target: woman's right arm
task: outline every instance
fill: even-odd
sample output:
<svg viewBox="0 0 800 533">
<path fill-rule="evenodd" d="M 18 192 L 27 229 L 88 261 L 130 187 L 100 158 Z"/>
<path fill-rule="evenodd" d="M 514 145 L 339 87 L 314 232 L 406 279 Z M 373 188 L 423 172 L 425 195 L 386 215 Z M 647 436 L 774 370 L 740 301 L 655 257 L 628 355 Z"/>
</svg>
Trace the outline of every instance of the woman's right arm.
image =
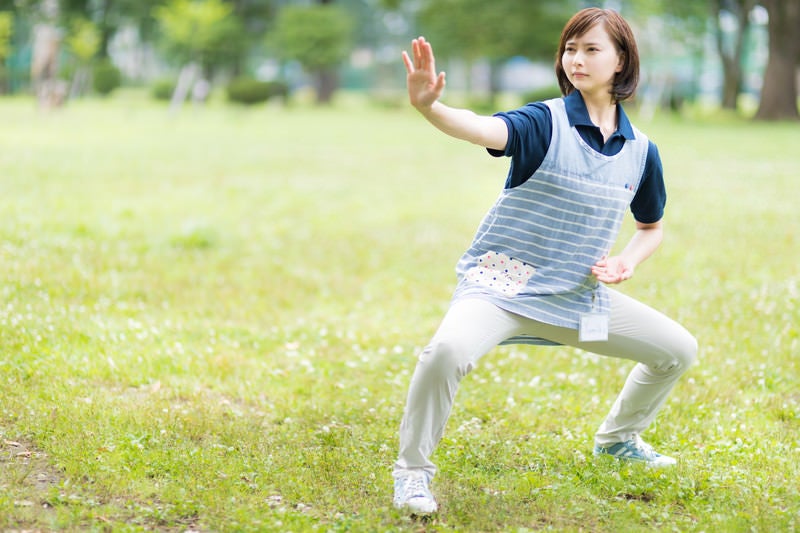
<svg viewBox="0 0 800 533">
<path fill-rule="evenodd" d="M 422 37 L 412 40 L 413 61 L 404 50 L 403 57 L 407 72 L 407 83 L 410 102 L 429 122 L 443 132 L 453 137 L 471 142 L 484 147 L 504 151 L 508 140 L 508 131 L 505 121 L 497 117 L 479 115 L 469 110 L 449 107 L 439 101 L 445 85 L 445 72 L 436 73 L 434 56 L 431 45 Z"/>
</svg>

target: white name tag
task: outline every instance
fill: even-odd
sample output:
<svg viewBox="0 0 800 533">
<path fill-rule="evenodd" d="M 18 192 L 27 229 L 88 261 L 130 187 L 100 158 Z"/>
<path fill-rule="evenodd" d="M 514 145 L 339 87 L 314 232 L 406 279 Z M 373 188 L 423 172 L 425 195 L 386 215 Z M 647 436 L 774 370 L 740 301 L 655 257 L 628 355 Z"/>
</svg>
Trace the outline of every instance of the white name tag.
<svg viewBox="0 0 800 533">
<path fill-rule="evenodd" d="M 608 340 L 609 320 L 609 315 L 605 313 L 586 313 L 580 315 L 579 332 L 579 342 L 595 342 Z"/>
</svg>

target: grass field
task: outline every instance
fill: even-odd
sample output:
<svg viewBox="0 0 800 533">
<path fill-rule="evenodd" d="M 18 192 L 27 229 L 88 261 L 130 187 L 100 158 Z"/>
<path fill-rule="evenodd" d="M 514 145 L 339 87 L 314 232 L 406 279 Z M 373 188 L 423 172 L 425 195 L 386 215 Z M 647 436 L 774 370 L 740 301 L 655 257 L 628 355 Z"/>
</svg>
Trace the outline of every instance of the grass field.
<svg viewBox="0 0 800 533">
<path fill-rule="evenodd" d="M 219 105 L 172 114 L 142 98 L 76 101 L 56 113 L 39 113 L 29 99 L 0 99 L 0 266 L 0 530 L 321 531 L 794 531 L 800 529 L 800 368 L 800 271 L 798 265 L 800 125 L 755 123 L 732 117 L 669 117 L 638 123 L 659 145 L 667 173 L 669 197 L 665 243 L 622 289 L 682 321 L 700 340 L 699 362 L 679 384 L 646 439 L 680 460 L 678 468 L 658 471 L 592 460 L 592 436 L 632 365 L 564 348 L 503 347 L 494 351 L 464 381 L 444 440 L 434 457 L 440 471 L 433 484 L 442 511 L 429 522 L 413 521 L 391 508 L 391 466 L 396 454 L 396 434 L 415 357 L 442 317 L 454 285 L 453 266 L 503 182 L 508 162 L 439 135 L 411 110 L 381 110 L 345 102 L 331 109 L 264 107 L 248 111 Z"/>
</svg>

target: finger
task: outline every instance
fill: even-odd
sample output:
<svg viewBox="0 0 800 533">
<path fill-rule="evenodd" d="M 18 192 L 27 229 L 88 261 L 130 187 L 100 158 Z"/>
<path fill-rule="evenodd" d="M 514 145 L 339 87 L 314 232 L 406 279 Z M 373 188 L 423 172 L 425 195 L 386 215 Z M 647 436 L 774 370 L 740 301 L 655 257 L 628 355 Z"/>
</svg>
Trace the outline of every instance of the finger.
<svg viewBox="0 0 800 533">
<path fill-rule="evenodd" d="M 410 58 L 406 51 L 402 51 L 402 58 L 406 69 L 408 74 L 410 74 L 414 72 L 414 67 Z"/>
<path fill-rule="evenodd" d="M 421 62 L 421 57 L 420 44 L 419 39 L 414 39 L 412 42 L 413 65 L 415 69 L 419 69 Z"/>
<path fill-rule="evenodd" d="M 604 272 L 601 272 L 594 275 L 597 279 L 597 280 L 605 283 L 609 282 L 612 278 L 611 277 L 608 273 Z"/>
<path fill-rule="evenodd" d="M 420 36 L 412 41 L 412 46 L 414 53 L 414 64 L 417 69 L 423 69 L 427 68 L 428 54 L 428 50 L 426 49 L 430 47 L 424 37 Z"/>
<path fill-rule="evenodd" d="M 423 54 L 423 63 L 428 71 L 435 73 L 436 72 L 435 65 L 435 60 L 433 52 L 432 47 L 429 42 L 424 42 L 422 50 Z"/>
<path fill-rule="evenodd" d="M 441 72 L 438 76 L 436 81 L 435 88 L 436 91 L 439 92 L 443 90 L 446 84 L 446 76 L 445 72 Z"/>
<path fill-rule="evenodd" d="M 619 283 L 624 280 L 620 277 L 618 276 L 604 275 L 606 276 L 598 277 L 598 280 L 604 283 L 609 284 L 615 284 Z"/>
</svg>

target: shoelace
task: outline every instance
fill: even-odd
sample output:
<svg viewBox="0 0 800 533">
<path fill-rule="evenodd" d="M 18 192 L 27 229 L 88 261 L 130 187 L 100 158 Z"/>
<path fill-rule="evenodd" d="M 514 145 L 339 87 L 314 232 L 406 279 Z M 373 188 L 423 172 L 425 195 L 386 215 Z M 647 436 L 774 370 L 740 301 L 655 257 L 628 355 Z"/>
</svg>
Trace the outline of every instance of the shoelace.
<svg viewBox="0 0 800 533">
<path fill-rule="evenodd" d="M 634 447 L 642 453 L 642 455 L 650 459 L 654 459 L 659 455 L 653 450 L 652 446 L 642 440 L 640 436 L 635 435 L 633 441 Z"/>
<path fill-rule="evenodd" d="M 429 498 L 430 496 L 422 474 L 414 474 L 408 476 L 405 488 L 405 494 L 407 499 L 418 497 L 422 497 Z"/>
</svg>

